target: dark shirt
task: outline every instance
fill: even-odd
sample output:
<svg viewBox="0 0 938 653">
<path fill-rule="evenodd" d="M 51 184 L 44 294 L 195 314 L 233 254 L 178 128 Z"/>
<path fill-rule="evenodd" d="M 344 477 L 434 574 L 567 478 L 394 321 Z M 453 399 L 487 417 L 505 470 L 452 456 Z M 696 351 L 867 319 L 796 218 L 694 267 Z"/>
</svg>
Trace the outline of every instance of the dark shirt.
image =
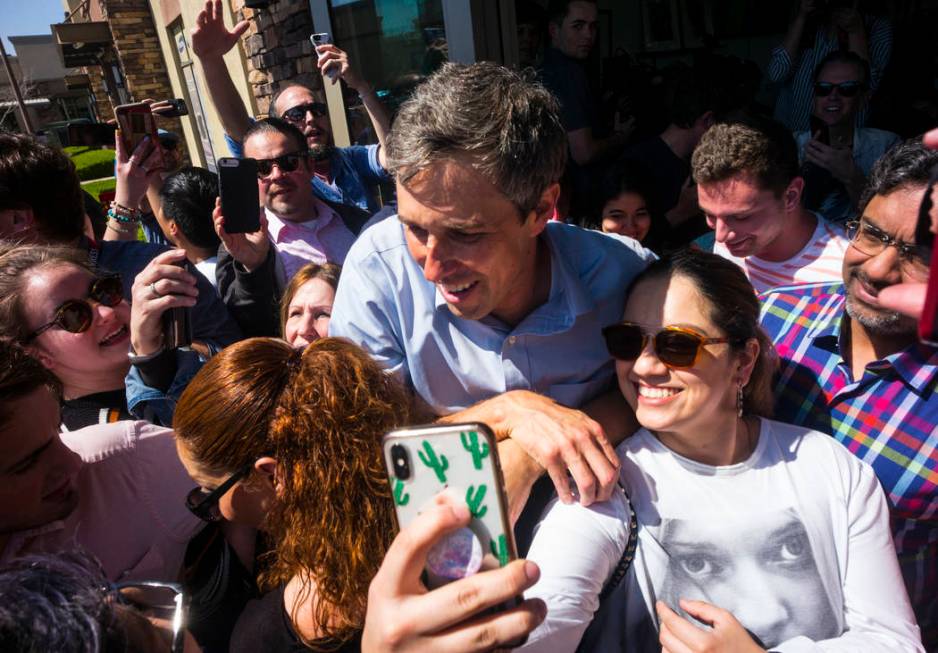
<svg viewBox="0 0 938 653">
<path fill-rule="evenodd" d="M 96 393 L 62 402 L 61 415 L 62 424 L 65 430 L 72 431 L 93 425 L 134 419 L 128 411 L 125 389 L 121 389 Z"/>
<path fill-rule="evenodd" d="M 284 603 L 284 586 L 270 592 L 261 598 L 249 602 L 242 613 L 231 635 L 230 653 L 254 653 L 258 651 L 269 653 L 307 653 L 310 649 L 304 645 L 294 629 Z M 360 651 L 360 637 L 340 647 L 336 647 L 334 643 L 328 649 L 337 653 L 356 653 Z"/>
</svg>

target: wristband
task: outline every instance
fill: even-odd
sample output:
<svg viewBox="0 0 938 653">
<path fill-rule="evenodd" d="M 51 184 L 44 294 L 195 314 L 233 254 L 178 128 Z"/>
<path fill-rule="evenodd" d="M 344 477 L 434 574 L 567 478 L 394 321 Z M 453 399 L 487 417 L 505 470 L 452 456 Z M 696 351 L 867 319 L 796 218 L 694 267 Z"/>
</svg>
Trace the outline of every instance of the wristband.
<svg viewBox="0 0 938 653">
<path fill-rule="evenodd" d="M 136 230 L 134 229 L 126 228 L 121 224 L 130 224 L 128 223 L 122 223 L 119 221 L 108 220 L 106 226 L 108 228 L 118 233 L 125 234 L 134 234 Z"/>
<path fill-rule="evenodd" d="M 132 365 L 136 365 L 150 361 L 156 358 L 165 352 L 165 348 L 162 343 L 157 350 L 150 354 L 144 355 L 138 355 L 134 353 L 132 349 L 128 352 L 128 359 Z"/>
</svg>

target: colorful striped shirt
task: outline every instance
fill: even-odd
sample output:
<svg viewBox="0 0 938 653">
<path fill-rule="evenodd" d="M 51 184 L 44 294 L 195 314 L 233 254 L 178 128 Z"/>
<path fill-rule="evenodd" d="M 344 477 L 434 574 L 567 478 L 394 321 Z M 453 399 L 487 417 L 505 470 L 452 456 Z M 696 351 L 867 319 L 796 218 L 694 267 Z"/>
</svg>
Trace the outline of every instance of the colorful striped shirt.
<svg viewBox="0 0 938 653">
<path fill-rule="evenodd" d="M 724 244 L 715 241 L 712 252 L 732 261 L 743 269 L 758 294 L 773 288 L 798 284 L 821 282 L 831 283 L 841 281 L 843 277 L 842 267 L 844 255 L 849 243 L 843 231 L 838 227 L 818 217 L 816 228 L 809 241 L 800 251 L 790 258 L 780 262 L 768 261 L 755 256 L 741 258 L 732 255 Z"/>
<path fill-rule="evenodd" d="M 873 467 L 890 501 L 893 533 L 900 563 L 927 650 L 938 650 L 938 386 L 938 348 L 917 344 L 867 365 L 861 378 L 855 382 L 848 363 L 843 359 L 841 335 L 844 317 L 845 290 L 842 283 L 803 285 L 777 289 L 762 296 L 762 325 L 774 343 L 781 363 L 776 388 L 776 419 L 830 433 L 855 455 Z"/>
</svg>

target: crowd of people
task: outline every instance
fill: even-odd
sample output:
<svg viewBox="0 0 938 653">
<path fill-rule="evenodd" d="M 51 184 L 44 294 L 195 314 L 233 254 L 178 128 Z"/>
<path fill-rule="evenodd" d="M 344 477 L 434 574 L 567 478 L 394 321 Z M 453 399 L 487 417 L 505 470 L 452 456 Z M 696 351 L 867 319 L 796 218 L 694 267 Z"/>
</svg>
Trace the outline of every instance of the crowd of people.
<svg viewBox="0 0 938 653">
<path fill-rule="evenodd" d="M 866 126 L 868 99 L 882 81 L 892 39 L 888 23 L 850 8 L 821 9 L 803 0 L 767 68 L 781 89 L 774 118 L 756 109 L 745 85 L 717 59 L 671 78 L 668 120 L 645 134 L 623 108 L 605 130 L 583 66 L 595 46 L 598 12 L 593 0 L 551 0 L 547 11 L 523 11 L 525 57 L 538 73 L 489 63 L 443 64 L 390 116 L 339 45 L 316 47 L 324 83 L 342 83 L 361 96 L 379 143 L 336 148 L 320 91 L 291 83 L 278 90 L 264 119 L 248 115 L 222 59 L 248 27 L 225 27 L 221 0 L 207 0 L 190 39 L 233 156 L 257 161 L 260 229 L 228 232 L 216 177 L 145 140 L 131 152 L 116 139 L 116 195 L 103 224 L 87 214 L 76 170 L 66 154 L 27 135 L 0 132 L 0 648 L 12 651 L 584 651 L 938 651 L 938 345 L 917 336 L 938 222 L 938 131 L 909 138 Z M 381 441 L 393 428 L 430 423 L 485 423 L 493 432 L 518 559 L 432 588 L 422 573 L 434 546 L 479 516 L 468 500 L 443 492 L 399 531 Z M 191 342 L 173 342 L 178 319 L 187 323 Z"/>
</svg>

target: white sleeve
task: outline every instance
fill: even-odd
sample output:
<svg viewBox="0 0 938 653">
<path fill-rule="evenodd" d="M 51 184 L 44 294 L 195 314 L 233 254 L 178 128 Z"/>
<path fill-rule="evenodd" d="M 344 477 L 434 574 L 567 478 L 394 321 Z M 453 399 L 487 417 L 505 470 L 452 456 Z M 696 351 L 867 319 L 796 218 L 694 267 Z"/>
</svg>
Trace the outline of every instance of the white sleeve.
<svg viewBox="0 0 938 653">
<path fill-rule="evenodd" d="M 781 653 L 820 652 L 846 652 L 883 653 L 908 652 L 924 653 L 921 637 L 901 574 L 890 530 L 888 508 L 885 496 L 871 467 L 858 460 L 852 460 L 842 471 L 850 475 L 848 503 L 849 537 L 843 583 L 845 632 L 839 637 L 815 643 L 801 636 L 771 648 Z"/>
<path fill-rule="evenodd" d="M 541 574 L 539 581 L 524 594 L 525 598 L 541 598 L 547 605 L 546 620 L 531 633 L 525 645 L 518 650 L 557 653 L 574 652 L 599 605 L 599 594 L 618 563 L 627 545 L 629 533 L 627 498 L 619 488 L 609 501 L 583 508 L 579 503 L 563 504 L 557 498 L 548 506 L 541 521 L 537 526 L 527 558 L 539 566 Z"/>
</svg>

